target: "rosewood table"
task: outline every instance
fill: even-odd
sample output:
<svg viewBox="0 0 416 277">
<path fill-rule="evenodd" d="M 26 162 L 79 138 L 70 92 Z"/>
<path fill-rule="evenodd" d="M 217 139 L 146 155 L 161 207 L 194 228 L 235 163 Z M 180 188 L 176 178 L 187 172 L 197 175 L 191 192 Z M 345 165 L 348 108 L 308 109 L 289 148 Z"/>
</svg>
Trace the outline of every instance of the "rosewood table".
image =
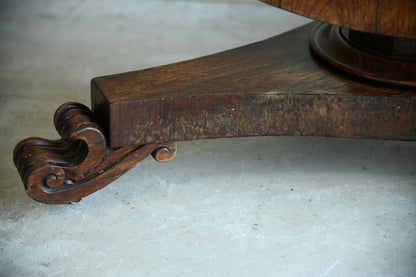
<svg viewBox="0 0 416 277">
<path fill-rule="evenodd" d="M 176 155 L 175 141 L 231 137 L 275 135 L 300 136 L 322 136 L 416 141 L 416 2 L 411 0 L 382 1 L 370 0 L 341 0 L 337 1 L 313 0 L 263 0 L 270 4 L 326 23 L 313 23 L 269 39 L 224 52 L 188 61 L 142 70 L 94 78 L 91 82 L 92 109 L 78 103 L 67 103 L 58 108 L 54 117 L 56 129 L 62 138 L 54 141 L 38 138 L 28 138 L 19 143 L 14 149 L 14 161 L 29 196 L 40 202 L 54 204 L 74 202 L 98 190 L 116 179 L 150 154 L 158 161 L 168 161 Z"/>
</svg>

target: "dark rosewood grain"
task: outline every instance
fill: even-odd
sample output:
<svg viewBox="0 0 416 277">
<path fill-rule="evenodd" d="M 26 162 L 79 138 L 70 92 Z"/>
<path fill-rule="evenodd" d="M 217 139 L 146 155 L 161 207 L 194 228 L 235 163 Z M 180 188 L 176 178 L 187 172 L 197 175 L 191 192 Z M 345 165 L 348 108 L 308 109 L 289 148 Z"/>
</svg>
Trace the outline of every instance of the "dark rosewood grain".
<svg viewBox="0 0 416 277">
<path fill-rule="evenodd" d="M 416 1 L 412 0 L 260 0 L 266 3 L 310 18 L 336 25 L 364 32 L 390 36 L 416 39 Z"/>
<path fill-rule="evenodd" d="M 309 39 L 312 28 L 311 24 L 295 30 L 257 43 L 221 53 L 189 61 L 143 70 L 95 78 L 92 81 L 92 107 L 108 134 L 112 148 L 157 142 L 190 140 L 225 137 L 257 136 L 268 135 L 305 135 L 340 137 L 406 140 L 416 140 L 416 89 L 408 87 L 388 86 L 351 77 L 316 61 L 311 54 L 309 48 Z"/>
</svg>

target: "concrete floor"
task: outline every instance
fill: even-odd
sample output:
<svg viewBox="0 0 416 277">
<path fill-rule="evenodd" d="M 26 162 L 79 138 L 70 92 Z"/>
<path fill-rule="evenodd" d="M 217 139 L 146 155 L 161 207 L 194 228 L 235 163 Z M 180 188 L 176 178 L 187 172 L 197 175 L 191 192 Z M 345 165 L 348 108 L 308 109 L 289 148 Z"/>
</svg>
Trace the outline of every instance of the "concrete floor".
<svg viewBox="0 0 416 277">
<path fill-rule="evenodd" d="M 416 276 L 416 143 L 387 141 L 301 137 L 268 137 L 179 142 L 178 156 L 170 162 L 160 164 L 148 158 L 115 182 L 76 205 L 43 205 L 28 198 L 12 162 L 12 150 L 17 141 L 30 136 L 57 138 L 52 122 L 53 113 L 60 104 L 71 101 L 89 104 L 89 80 L 93 77 L 170 63 L 220 51 L 260 40 L 307 23 L 307 19 L 253 1 L 43 1 L 0 1 L 0 125 L 1 129 L 0 214 L 0 276 Z"/>
</svg>

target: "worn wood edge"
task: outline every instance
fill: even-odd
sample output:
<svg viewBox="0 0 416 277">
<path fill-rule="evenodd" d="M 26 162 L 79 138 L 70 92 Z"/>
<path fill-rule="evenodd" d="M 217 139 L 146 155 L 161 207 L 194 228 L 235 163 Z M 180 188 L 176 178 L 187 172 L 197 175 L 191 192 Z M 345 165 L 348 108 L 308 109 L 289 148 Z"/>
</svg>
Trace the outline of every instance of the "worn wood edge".
<svg viewBox="0 0 416 277">
<path fill-rule="evenodd" d="M 49 204 L 62 204 L 74 202 L 104 187 L 121 176 L 139 162 L 154 152 L 155 159 L 165 161 L 173 158 L 176 152 L 176 147 L 173 143 L 137 145 L 114 149 L 108 145 L 102 128 L 98 125 L 92 113 L 86 106 L 76 103 L 67 103 L 58 108 L 54 116 L 55 126 L 62 138 L 54 141 L 40 138 L 29 138 L 22 141 L 14 148 L 13 159 L 24 184 L 27 194 L 36 201 Z"/>
<path fill-rule="evenodd" d="M 416 140 L 416 98 L 400 97 L 385 97 L 303 94 L 299 95 L 294 94 L 275 95 L 271 93 L 262 95 L 230 95 L 181 98 L 169 98 L 157 100 L 109 105 L 113 125 L 108 126 L 112 147 L 141 144 L 153 142 L 179 141 L 254 136 L 314 136 L 398 140 L 412 141 Z M 122 118 L 123 124 L 116 122 Z M 129 113 L 122 113 L 127 109 Z"/>
</svg>

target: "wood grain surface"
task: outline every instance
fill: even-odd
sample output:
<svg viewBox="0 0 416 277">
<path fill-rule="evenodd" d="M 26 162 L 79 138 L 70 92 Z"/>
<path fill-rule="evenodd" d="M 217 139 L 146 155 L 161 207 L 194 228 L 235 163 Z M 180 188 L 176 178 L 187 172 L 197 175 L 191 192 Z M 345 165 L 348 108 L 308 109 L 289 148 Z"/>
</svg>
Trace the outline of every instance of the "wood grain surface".
<svg viewBox="0 0 416 277">
<path fill-rule="evenodd" d="M 416 39 L 416 1 L 412 0 L 318 0 L 260 0 L 264 2 L 282 9 L 290 11 L 300 15 L 339 26 L 342 26 L 356 30 L 385 35 Z"/>
<path fill-rule="evenodd" d="M 225 137 L 272 135 L 306 135 L 340 137 L 407 140 L 416 140 L 416 90 L 411 88 L 385 85 L 368 81 L 345 74 L 319 60 L 310 50 L 309 39 L 313 25 L 309 24 L 300 28 L 264 41 L 221 53 L 189 61 L 143 70 L 95 78 L 92 81 L 92 108 L 109 137 L 111 147 L 123 147 L 140 144 Z"/>
</svg>

